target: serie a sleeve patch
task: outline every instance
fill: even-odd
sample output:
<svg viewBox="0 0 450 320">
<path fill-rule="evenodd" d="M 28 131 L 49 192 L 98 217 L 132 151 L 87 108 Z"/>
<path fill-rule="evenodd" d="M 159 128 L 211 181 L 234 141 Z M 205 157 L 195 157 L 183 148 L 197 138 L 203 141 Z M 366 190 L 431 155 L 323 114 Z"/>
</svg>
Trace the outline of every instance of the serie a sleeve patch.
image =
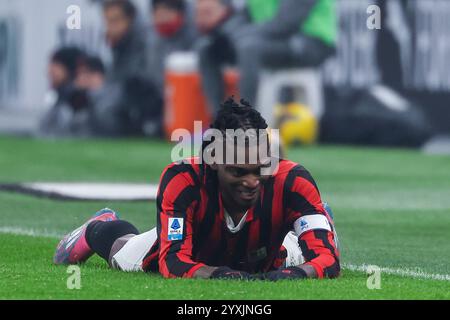
<svg viewBox="0 0 450 320">
<path fill-rule="evenodd" d="M 294 226 L 295 232 L 298 237 L 302 235 L 304 233 L 310 230 L 315 230 L 320 229 L 325 230 L 332 231 L 332 228 L 326 216 L 320 214 L 316 214 L 314 215 L 310 215 L 304 216 L 298 219 L 294 222 Z"/>
<path fill-rule="evenodd" d="M 178 240 L 182 240 L 183 236 L 183 229 L 184 219 L 182 218 L 169 218 L 168 221 L 168 240 L 171 241 Z"/>
</svg>

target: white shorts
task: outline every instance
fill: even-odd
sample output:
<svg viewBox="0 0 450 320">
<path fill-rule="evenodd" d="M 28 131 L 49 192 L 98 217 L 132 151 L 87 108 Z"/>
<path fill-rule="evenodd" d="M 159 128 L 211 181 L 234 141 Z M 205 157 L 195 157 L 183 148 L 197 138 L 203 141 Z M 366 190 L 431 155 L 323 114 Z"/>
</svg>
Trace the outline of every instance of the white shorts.
<svg viewBox="0 0 450 320">
<path fill-rule="evenodd" d="M 113 268 L 128 272 L 142 271 L 142 263 L 145 256 L 149 251 L 157 239 L 157 232 L 155 227 L 149 231 L 135 236 L 131 238 L 126 243 L 111 259 L 111 264 Z M 301 250 L 298 244 L 296 236 L 294 232 L 289 232 L 284 239 L 283 244 L 287 251 L 287 256 L 285 264 L 282 267 L 296 266 L 302 264 L 304 261 Z"/>
<path fill-rule="evenodd" d="M 290 231 L 285 237 L 283 242 L 283 246 L 286 248 L 287 252 L 287 256 L 284 267 L 297 266 L 304 263 L 305 260 L 302 254 L 301 248 L 299 247 L 298 242 L 298 238 L 295 233 L 296 232 Z"/>
<path fill-rule="evenodd" d="M 113 268 L 128 272 L 142 271 L 142 263 L 145 256 L 149 251 L 157 239 L 157 231 L 155 227 L 149 231 L 135 236 L 131 238 L 126 243 L 111 259 L 111 265 Z"/>
</svg>

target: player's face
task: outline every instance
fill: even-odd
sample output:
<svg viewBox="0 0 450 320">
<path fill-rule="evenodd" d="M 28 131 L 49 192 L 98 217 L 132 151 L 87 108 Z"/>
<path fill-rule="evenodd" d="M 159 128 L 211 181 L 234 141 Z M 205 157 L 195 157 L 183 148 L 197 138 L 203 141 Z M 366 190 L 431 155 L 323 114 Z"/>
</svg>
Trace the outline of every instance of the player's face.
<svg viewBox="0 0 450 320">
<path fill-rule="evenodd" d="M 225 198 L 231 200 L 238 206 L 244 209 L 253 206 L 256 202 L 260 194 L 262 184 L 268 177 L 261 175 L 261 169 L 262 165 L 258 164 L 227 165 L 226 165 L 219 165 L 217 170 L 218 174 L 220 188 Z"/>
<path fill-rule="evenodd" d="M 256 164 L 247 163 L 243 164 L 223 164 L 215 166 L 218 175 L 220 190 L 225 199 L 232 201 L 234 205 L 243 209 L 247 209 L 255 204 L 260 194 L 262 185 L 269 176 L 263 175 L 261 170 L 264 168 L 270 167 L 270 162 L 262 163 L 258 160 Z M 248 149 L 247 152 L 246 158 L 248 161 Z"/>
</svg>

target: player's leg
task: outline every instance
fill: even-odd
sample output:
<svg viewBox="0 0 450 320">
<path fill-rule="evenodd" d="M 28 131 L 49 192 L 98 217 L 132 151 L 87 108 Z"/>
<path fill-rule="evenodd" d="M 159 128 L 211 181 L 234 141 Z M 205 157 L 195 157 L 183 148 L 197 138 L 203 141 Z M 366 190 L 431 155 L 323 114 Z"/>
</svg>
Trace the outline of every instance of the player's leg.
<svg viewBox="0 0 450 320">
<path fill-rule="evenodd" d="M 280 266 L 283 267 L 296 266 L 300 265 L 304 263 L 304 259 L 301 248 L 298 244 L 298 240 L 296 234 L 291 231 L 285 237 L 282 244 L 281 251 L 285 250 L 284 256 L 286 257 L 284 263 Z"/>
<path fill-rule="evenodd" d="M 155 244 L 157 240 L 157 231 L 155 227 L 149 231 L 138 235 L 126 235 L 116 240 L 111 248 L 108 261 L 110 266 L 115 269 L 129 272 L 138 271 L 142 271 L 142 266 L 143 260 Z"/>
<path fill-rule="evenodd" d="M 109 254 L 116 240 L 126 235 L 130 236 L 139 234 L 139 231 L 130 223 L 119 219 L 118 215 L 111 209 L 106 208 L 97 212 L 94 216 L 81 226 L 65 236 L 58 244 L 53 260 L 55 264 L 75 264 L 85 262 L 91 256 L 96 253 L 107 261 L 109 261 Z"/>
<path fill-rule="evenodd" d="M 129 222 L 120 220 L 114 221 L 93 221 L 87 226 L 85 234 L 86 242 L 91 250 L 107 261 L 111 268 L 129 272 L 142 271 L 142 263 L 143 259 L 156 242 L 157 238 L 156 228 L 144 233 L 140 234 L 136 228 Z"/>
<path fill-rule="evenodd" d="M 53 259 L 54 264 L 74 264 L 86 261 L 95 252 L 91 249 L 86 240 L 86 231 L 89 225 L 94 222 L 111 222 L 119 220 L 118 215 L 111 209 L 106 208 L 99 211 L 84 224 L 68 234 L 64 236 L 57 246 Z"/>
<path fill-rule="evenodd" d="M 86 242 L 91 250 L 97 254 L 110 264 L 110 260 L 112 249 L 117 247 L 116 242 L 123 243 L 131 239 L 139 234 L 139 231 L 129 222 L 121 220 L 117 220 L 115 221 L 110 221 L 106 222 L 100 221 L 93 221 L 87 226 L 85 234 Z"/>
</svg>

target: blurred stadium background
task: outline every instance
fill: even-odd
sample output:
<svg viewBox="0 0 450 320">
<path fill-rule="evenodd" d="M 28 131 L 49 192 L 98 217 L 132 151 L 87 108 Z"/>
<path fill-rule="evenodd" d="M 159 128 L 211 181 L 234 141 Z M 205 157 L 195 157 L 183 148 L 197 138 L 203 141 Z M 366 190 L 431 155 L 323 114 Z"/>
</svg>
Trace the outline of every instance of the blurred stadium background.
<svg viewBox="0 0 450 320">
<path fill-rule="evenodd" d="M 336 284 L 306 284 L 303 291 L 286 284 L 279 287 L 237 286 L 196 285 L 187 298 L 292 298 L 285 293 L 294 290 L 294 298 L 449 298 L 450 257 L 448 253 L 450 174 L 450 62 L 450 0 L 316 0 L 334 4 L 337 36 L 333 52 L 322 61 L 309 66 L 277 67 L 261 71 L 255 106 L 261 110 L 273 127 L 280 128 L 290 158 L 303 164 L 312 171 L 324 196 L 333 206 L 343 247 L 344 279 Z M 0 286 L 0 298 L 128 298 L 177 298 L 160 292 L 148 294 L 138 274 L 129 278 L 115 275 L 115 287 L 105 287 L 111 272 L 96 259 L 82 271 L 97 279 L 89 284 L 91 293 L 68 293 L 65 289 L 65 271 L 51 266 L 50 259 L 57 237 L 83 221 L 100 207 L 109 206 L 116 208 L 142 231 L 154 225 L 155 208 L 138 196 L 135 202 L 99 196 L 96 202 L 70 199 L 61 202 L 15 194 L 25 183 L 42 182 L 136 183 L 140 185 L 157 182 L 161 170 L 170 160 L 170 145 L 167 141 L 173 128 L 184 127 L 192 130 L 193 120 L 208 121 L 215 112 L 211 97 L 202 86 L 201 70 L 204 65 L 196 48 L 211 30 L 195 31 L 196 1 L 186 1 L 188 8 L 186 16 L 194 26 L 192 42 L 161 45 L 161 32 L 173 36 L 171 26 L 154 24 L 150 0 L 133 0 L 137 13 L 136 20 L 146 47 L 125 47 L 123 54 L 134 59 L 139 56 L 150 61 L 145 67 L 134 60 L 125 60 L 122 65 L 134 65 L 140 77 L 120 78 L 115 72 L 120 64 L 105 36 L 107 31 L 102 0 L 0 0 L 0 209 L 0 238 L 4 244 L 0 269 L 7 276 Z M 59 109 L 58 92 L 51 86 L 48 69 L 51 61 L 68 62 L 58 49 L 74 47 L 101 60 L 82 64 L 90 71 L 104 75 L 105 99 L 120 102 L 121 114 L 112 121 L 107 107 L 92 123 L 79 115 L 95 107 L 87 88 L 77 88 Z M 366 290 L 364 272 L 366 264 L 378 264 L 388 275 L 382 294 Z M 239 68 L 225 57 L 220 63 L 224 70 L 223 93 L 239 95 Z M 81 9 L 81 30 L 67 28 L 68 8 L 73 4 Z M 31 277 L 23 263 L 24 247 L 36 246 L 31 255 L 36 261 L 36 273 Z M 367 21 L 373 13 L 366 11 L 375 3 L 381 10 L 381 29 L 368 29 Z M 251 0 L 218 1 L 243 13 Z M 234 37 L 225 41 L 217 40 L 220 54 L 233 47 Z M 70 110 L 48 120 L 51 110 Z M 111 119 L 104 130 L 92 130 L 103 127 L 102 119 Z M 133 281 L 136 291 L 130 291 L 126 281 Z M 163 287 L 159 279 L 152 277 L 153 285 Z M 239 27 L 231 31 L 233 36 L 244 30 Z M 110 132 L 110 126 L 126 129 Z M 174 290 L 183 283 L 173 281 Z M 56 278 L 50 280 L 49 267 Z M 107 101 L 103 106 L 117 107 Z M 55 190 L 44 194 L 51 197 Z M 36 285 L 35 278 L 44 281 Z"/>
<path fill-rule="evenodd" d="M 447 60 L 450 50 L 447 16 L 450 10 L 450 4 L 444 0 L 420 1 L 416 0 L 373 1 L 365 0 L 336 0 L 336 9 L 339 20 L 336 52 L 317 69 L 321 73 L 324 90 L 324 113 L 320 120 L 320 141 L 327 142 L 410 146 L 421 147 L 434 136 L 448 135 L 450 128 L 447 103 L 450 92 L 450 80 Z M 105 28 L 100 1 L 89 0 L 63 1 L 44 0 L 39 2 L 20 0 L 12 2 L 4 0 L 0 2 L 0 109 L 1 115 L 0 132 L 32 133 L 39 118 L 49 106 L 49 83 L 47 77 L 47 68 L 51 54 L 59 48 L 66 46 L 78 46 L 90 54 L 100 56 L 107 66 L 111 66 L 112 54 L 104 39 Z M 369 30 L 365 24 L 368 18 L 367 7 L 376 3 L 381 7 L 382 30 Z M 150 0 L 135 0 L 135 4 L 142 24 L 151 32 Z M 76 4 L 81 10 L 81 30 L 71 30 L 66 27 L 66 21 L 70 15 L 66 11 L 69 6 Z M 236 8 L 245 7 L 245 0 L 233 1 Z M 381 85 L 393 91 L 380 90 Z"/>
</svg>

